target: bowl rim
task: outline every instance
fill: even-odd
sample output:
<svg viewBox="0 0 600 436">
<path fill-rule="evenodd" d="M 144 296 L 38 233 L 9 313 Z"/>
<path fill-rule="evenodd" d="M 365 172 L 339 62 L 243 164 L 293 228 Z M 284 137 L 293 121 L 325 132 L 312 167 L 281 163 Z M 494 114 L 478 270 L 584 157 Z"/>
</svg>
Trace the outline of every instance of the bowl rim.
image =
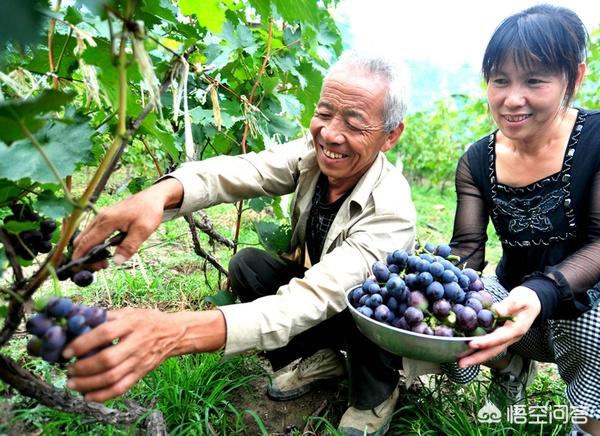
<svg viewBox="0 0 600 436">
<path fill-rule="evenodd" d="M 361 313 L 349 303 L 349 294 L 355 289 L 362 287 L 362 285 L 358 285 L 346 291 L 345 296 L 345 302 L 350 311 L 354 314 L 368 321 L 377 323 L 377 325 L 394 332 L 398 332 L 419 338 L 423 338 L 434 339 L 441 342 L 463 342 L 468 343 L 476 337 L 450 337 L 427 335 L 410 331 L 397 328 L 368 317 Z"/>
</svg>

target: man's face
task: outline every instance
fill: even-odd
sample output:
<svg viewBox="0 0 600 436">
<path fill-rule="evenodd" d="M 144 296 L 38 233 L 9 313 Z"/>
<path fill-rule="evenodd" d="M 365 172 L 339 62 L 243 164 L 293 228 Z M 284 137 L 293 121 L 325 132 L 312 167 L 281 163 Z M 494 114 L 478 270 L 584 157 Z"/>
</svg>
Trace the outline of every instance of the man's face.
<svg viewBox="0 0 600 436">
<path fill-rule="evenodd" d="M 339 70 L 332 73 L 324 84 L 321 96 L 310 124 L 310 130 L 314 141 L 319 168 L 328 178 L 331 184 L 335 182 L 354 185 L 373 163 L 379 151 L 387 151 L 395 144 L 403 128 L 402 124 L 392 132 L 384 133 L 382 120 L 384 96 L 387 90 L 387 83 L 379 78 L 357 69 Z"/>
</svg>

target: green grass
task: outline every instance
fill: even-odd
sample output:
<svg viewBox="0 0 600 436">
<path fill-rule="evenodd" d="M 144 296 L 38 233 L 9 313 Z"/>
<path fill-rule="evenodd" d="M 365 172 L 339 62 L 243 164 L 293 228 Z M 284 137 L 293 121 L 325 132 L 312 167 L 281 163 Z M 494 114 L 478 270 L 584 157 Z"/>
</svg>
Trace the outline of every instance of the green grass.
<svg viewBox="0 0 600 436">
<path fill-rule="evenodd" d="M 236 410 L 233 401 L 241 395 L 264 395 L 250 390 L 250 381 L 266 376 L 255 355 L 245 356 L 220 362 L 220 354 L 202 354 L 169 359 L 132 388 L 123 398 L 111 401 L 108 405 L 120 409 L 127 407 L 124 400 L 129 399 L 145 406 L 151 404 L 163 412 L 169 433 L 177 435 L 242 434 L 249 419 L 253 421 L 260 434 L 272 433 L 261 420 L 256 410 Z M 61 293 L 79 302 L 113 308 L 128 306 L 153 307 L 168 311 L 205 309 L 208 305 L 203 298 L 216 292 L 223 277 L 213 268 L 204 264 L 193 252 L 189 229 L 185 220 L 179 219 L 162 225 L 153 237 L 145 243 L 137 256 L 122 266 L 98 273 L 93 284 L 86 288 L 79 288 L 67 282 L 47 283 L 39 295 L 46 295 L 61 287 Z M 490 373 L 483 369 L 477 380 L 467 386 L 456 385 L 438 376 L 433 383 L 414 386 L 404 393 L 392 422 L 390 434 L 439 435 L 496 435 L 563 434 L 570 426 L 560 424 L 551 426 L 511 424 L 505 420 L 496 424 L 485 424 L 477 422 L 477 412 L 485 403 Z M 0 435 L 16 429 L 27 434 L 73 434 L 112 435 L 139 434 L 139 429 L 90 423 L 86 417 L 63 413 L 37 404 L 32 400 L 16 395 L 0 384 L 4 397 L 4 406 L 0 411 Z M 418 234 L 421 241 L 446 242 L 451 238 L 455 196 L 448 188 L 442 196 L 438 189 L 413 186 L 413 197 L 418 213 Z M 565 404 L 564 387 L 553 366 L 547 366 L 528 390 L 531 404 L 540 405 Z M 9 342 L 2 352 L 12 357 L 50 383 L 62 387 L 66 381 L 64 372 L 40 360 L 31 360 L 24 353 L 26 338 L 21 334 Z M 314 433 L 334 434 L 345 405 L 333 400 L 320 417 L 307 417 Z M 226 237 L 233 238 L 235 209 L 227 205 L 213 208 L 207 211 L 217 231 Z M 257 238 L 248 219 L 242 227 L 241 239 L 244 245 L 258 245 Z M 488 258 L 492 267 L 499 260 L 500 245 L 490 231 Z M 217 245 L 214 254 L 225 268 L 231 251 Z M 208 250 L 212 250 L 206 235 L 200 233 L 201 245 Z M 106 204 L 116 200 L 102 196 L 101 203 Z"/>
</svg>

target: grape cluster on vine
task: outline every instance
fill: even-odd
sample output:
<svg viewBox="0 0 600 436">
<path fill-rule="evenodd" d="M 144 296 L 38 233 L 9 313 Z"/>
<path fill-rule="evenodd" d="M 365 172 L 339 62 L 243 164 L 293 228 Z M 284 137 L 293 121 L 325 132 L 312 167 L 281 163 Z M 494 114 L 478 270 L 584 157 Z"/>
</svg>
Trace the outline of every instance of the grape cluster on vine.
<svg viewBox="0 0 600 436">
<path fill-rule="evenodd" d="M 373 275 L 367 278 L 360 287 L 349 293 L 349 301 L 362 315 L 401 329 L 423 334 L 449 337 L 482 335 L 490 332 L 506 319 L 497 316 L 491 309 L 493 301 L 492 295 L 485 290 L 479 272 L 469 268 L 460 269 L 451 261 L 458 259 L 451 255 L 451 247 L 446 244 L 435 245 L 427 243 L 423 248 L 417 247 L 415 253 L 411 254 L 404 250 L 396 250 L 388 255 L 385 262 L 377 260 L 372 267 Z"/>
<path fill-rule="evenodd" d="M 52 250 L 52 241 L 53 234 L 57 227 L 56 221 L 49 219 L 44 219 L 28 205 L 23 203 L 14 203 L 9 206 L 13 215 L 6 216 L 3 221 L 5 225 L 10 222 L 23 223 L 30 223 L 35 229 L 21 231 L 17 233 L 8 232 L 9 240 L 17 255 L 25 260 L 32 260 L 40 253 L 46 254 Z"/>
<path fill-rule="evenodd" d="M 52 298 L 40 312 L 30 317 L 26 323 L 26 329 L 32 336 L 27 345 L 27 349 L 30 355 L 41 358 L 46 361 L 53 363 L 67 363 L 61 353 L 72 340 L 106 321 L 106 311 L 101 308 L 88 306 L 74 303 L 68 298 Z"/>
</svg>

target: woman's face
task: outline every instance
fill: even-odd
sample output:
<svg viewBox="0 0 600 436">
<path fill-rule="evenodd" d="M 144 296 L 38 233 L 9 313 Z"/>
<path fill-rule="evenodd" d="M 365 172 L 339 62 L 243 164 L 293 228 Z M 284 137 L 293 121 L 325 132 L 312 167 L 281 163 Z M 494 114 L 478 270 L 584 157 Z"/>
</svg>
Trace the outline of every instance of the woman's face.
<svg viewBox="0 0 600 436">
<path fill-rule="evenodd" d="M 550 128 L 561 110 L 567 84 L 564 74 L 545 71 L 541 69 L 527 70 L 517 66 L 510 56 L 497 71 L 490 75 L 487 91 L 489 107 L 492 115 L 500 131 L 508 138 L 514 141 L 529 141 L 534 140 L 536 136 Z"/>
</svg>

